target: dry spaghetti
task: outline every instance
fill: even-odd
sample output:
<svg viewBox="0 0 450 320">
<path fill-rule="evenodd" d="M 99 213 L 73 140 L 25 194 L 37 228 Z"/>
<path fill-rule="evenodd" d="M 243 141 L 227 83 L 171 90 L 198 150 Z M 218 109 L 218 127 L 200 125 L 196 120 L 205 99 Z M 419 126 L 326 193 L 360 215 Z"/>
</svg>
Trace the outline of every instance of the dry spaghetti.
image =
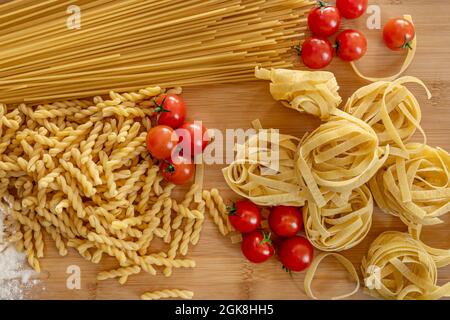
<svg viewBox="0 0 450 320">
<path fill-rule="evenodd" d="M 4 18 L 0 24 L 0 41 L 2 48 L 0 55 L 0 101 L 5 103 L 18 102 L 33 102 L 47 100 L 59 100 L 107 94 L 109 90 L 128 92 L 147 86 L 157 85 L 165 87 L 234 82 L 252 79 L 255 66 L 260 65 L 267 67 L 289 67 L 293 66 L 292 41 L 303 37 L 306 26 L 305 14 L 314 2 L 306 0 L 278 1 L 268 0 L 257 1 L 241 0 L 170 0 L 150 1 L 128 0 L 121 1 L 107 0 L 80 0 L 75 3 L 82 20 L 77 21 L 77 12 L 66 14 L 67 5 L 56 1 L 42 1 L 24 0 L 0 5 L 0 15 Z"/>
</svg>

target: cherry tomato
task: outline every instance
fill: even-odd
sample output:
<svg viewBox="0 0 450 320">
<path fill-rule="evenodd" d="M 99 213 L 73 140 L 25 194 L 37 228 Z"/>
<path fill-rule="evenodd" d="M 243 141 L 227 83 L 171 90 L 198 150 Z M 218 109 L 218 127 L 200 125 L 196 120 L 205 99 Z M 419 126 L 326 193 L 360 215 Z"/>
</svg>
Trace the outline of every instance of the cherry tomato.
<svg viewBox="0 0 450 320">
<path fill-rule="evenodd" d="M 415 30 L 413 24 L 407 20 L 400 18 L 396 18 L 388 21 L 389 22 L 385 25 L 383 33 L 384 41 L 388 47 L 392 50 L 400 50 L 406 48 L 412 49 L 411 42 L 415 36 Z"/>
<path fill-rule="evenodd" d="M 289 238 L 283 241 L 280 247 L 278 254 L 280 260 L 284 267 L 291 271 L 298 272 L 303 271 L 309 267 L 312 262 L 314 254 L 314 250 L 312 246 L 308 240 L 300 236 L 294 236 L 296 237 Z"/>
<path fill-rule="evenodd" d="M 155 115 L 157 119 L 157 125 L 165 125 L 170 127 L 176 129 L 181 126 L 184 122 L 186 117 L 186 105 L 183 99 L 177 95 L 173 94 L 166 95 L 161 95 L 155 102 L 156 107 L 155 110 Z"/>
<path fill-rule="evenodd" d="M 190 155 L 193 159 L 197 155 L 201 154 L 205 149 L 209 142 L 209 139 L 207 135 L 207 129 L 203 126 L 201 122 L 188 122 L 184 123 L 181 127 L 176 130 L 176 132 L 180 138 L 180 144 L 182 147 L 186 157 Z M 185 143 L 182 142 L 185 141 Z"/>
<path fill-rule="evenodd" d="M 300 232 L 303 226 L 302 214 L 299 208 L 287 206 L 278 206 L 272 208 L 268 219 L 269 225 L 272 231 L 277 235 L 281 237 L 290 237 L 294 236 L 299 232 Z"/>
<path fill-rule="evenodd" d="M 358 18 L 363 15 L 366 11 L 368 6 L 368 0 L 336 0 L 336 6 L 339 10 L 342 16 L 348 19 L 354 19 Z"/>
<path fill-rule="evenodd" d="M 163 160 L 172 156 L 172 151 L 178 143 L 178 137 L 172 128 L 165 126 L 157 126 L 150 129 L 147 135 L 147 148 L 150 154 L 155 158 L 159 160 Z"/>
<path fill-rule="evenodd" d="M 327 66 L 331 63 L 333 56 L 333 49 L 331 44 L 326 38 L 316 37 L 312 37 L 307 39 L 306 39 L 301 47 L 301 55 L 303 63 L 309 68 L 314 69 L 321 69 Z"/>
<path fill-rule="evenodd" d="M 244 235 L 244 236 L 241 248 L 244 255 L 250 262 L 257 263 L 261 263 L 266 261 L 274 255 L 274 249 L 271 243 L 270 235 L 265 233 L 261 231 L 254 231 Z"/>
<path fill-rule="evenodd" d="M 170 158 L 163 161 L 160 166 L 160 171 L 166 181 L 170 182 L 176 185 L 180 185 L 184 184 L 190 180 L 191 180 L 194 174 L 195 170 L 195 164 L 190 160 L 192 159 L 187 159 L 181 156 L 174 156 Z"/>
<path fill-rule="evenodd" d="M 336 39 L 337 55 L 345 61 L 354 61 L 359 60 L 363 56 L 364 56 L 367 50 L 367 41 L 364 35 L 360 32 L 356 30 L 349 29 L 345 30 L 338 35 Z"/>
<path fill-rule="evenodd" d="M 255 204 L 250 201 L 246 200 L 237 201 L 233 206 L 228 208 L 229 219 L 231 223 L 235 229 L 242 233 L 248 233 L 254 231 L 260 227 L 262 218 L 261 215 L 260 210 Z"/>
<path fill-rule="evenodd" d="M 341 21 L 341 16 L 339 10 L 335 7 L 330 6 L 326 6 L 323 1 L 319 1 L 319 7 L 313 9 L 310 13 L 308 17 L 308 24 L 310 29 L 313 34 L 318 36 L 327 37 L 332 35 L 336 33 L 339 29 Z"/>
</svg>

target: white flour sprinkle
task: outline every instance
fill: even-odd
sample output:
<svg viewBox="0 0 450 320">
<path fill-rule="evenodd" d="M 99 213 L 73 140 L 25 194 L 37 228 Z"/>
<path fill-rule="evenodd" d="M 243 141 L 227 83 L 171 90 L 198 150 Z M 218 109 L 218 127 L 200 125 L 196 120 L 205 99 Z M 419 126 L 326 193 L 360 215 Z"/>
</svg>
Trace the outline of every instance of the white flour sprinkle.
<svg viewBox="0 0 450 320">
<path fill-rule="evenodd" d="M 24 290 L 30 288 L 39 281 L 30 279 L 36 273 L 28 267 L 25 255 L 16 251 L 14 247 L 5 244 L 4 233 L 4 222 L 5 214 L 0 209 L 0 300 L 12 300 L 25 299 Z"/>
</svg>

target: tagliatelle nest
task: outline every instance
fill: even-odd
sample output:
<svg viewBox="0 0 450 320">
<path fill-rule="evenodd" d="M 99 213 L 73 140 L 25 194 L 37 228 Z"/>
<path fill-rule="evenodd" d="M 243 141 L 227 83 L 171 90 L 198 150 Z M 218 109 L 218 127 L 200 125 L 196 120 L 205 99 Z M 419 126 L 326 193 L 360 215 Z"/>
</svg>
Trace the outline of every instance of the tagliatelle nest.
<svg viewBox="0 0 450 320">
<path fill-rule="evenodd" d="M 391 157 L 383 167 L 369 183 L 372 192 L 377 204 L 382 210 L 399 217 L 404 223 L 413 228 L 417 228 L 418 225 L 433 225 L 443 222 L 439 218 L 450 210 L 450 154 L 441 148 L 434 148 L 420 144 L 410 144 L 406 146 L 409 156 L 409 160 L 396 156 Z"/>
<path fill-rule="evenodd" d="M 361 88 L 352 95 L 347 102 L 344 110 L 350 114 L 368 123 L 375 131 L 378 135 L 380 146 L 390 145 L 399 149 L 405 152 L 405 143 L 412 137 L 417 130 L 421 131 L 426 144 L 426 136 L 420 125 L 422 116 L 420 106 L 416 98 L 403 84 L 406 83 L 415 83 L 419 84 L 425 88 L 430 99 L 431 95 L 423 82 L 416 78 L 412 77 L 403 77 L 393 82 L 380 81 Z"/>
<path fill-rule="evenodd" d="M 250 137 L 244 145 L 237 145 L 237 149 L 236 160 L 227 167 L 222 170 L 226 181 L 230 188 L 239 195 L 248 199 L 257 204 L 262 206 L 283 205 L 303 206 L 305 202 L 303 191 L 298 183 L 295 172 L 295 164 L 294 159 L 299 141 L 299 139 L 291 136 L 279 134 L 275 137 L 271 131 L 263 130 L 257 134 Z M 273 161 L 269 160 L 273 157 Z"/>
<path fill-rule="evenodd" d="M 413 238 L 407 233 L 395 232 L 385 232 L 378 237 L 371 245 L 367 254 L 363 259 L 362 264 L 362 272 L 365 282 L 369 294 L 386 299 L 395 300 L 433 300 L 438 299 L 444 296 L 450 296 L 450 282 L 441 287 L 437 285 L 437 267 L 433 259 L 427 252 L 421 243 Z"/>
<path fill-rule="evenodd" d="M 270 85 L 270 91 L 274 99 L 282 102 L 284 106 L 298 111 L 307 113 L 318 117 L 323 120 L 327 120 L 332 116 L 333 112 L 340 104 L 342 100 L 338 92 L 339 88 L 334 74 L 330 72 L 320 71 L 313 72 L 309 71 L 278 69 L 269 70 L 262 68 L 256 68 L 255 76 L 259 79 L 273 81 Z"/>
<path fill-rule="evenodd" d="M 323 208 L 318 208 L 316 204 L 312 201 L 308 201 L 303 211 L 305 230 L 307 237 L 315 247 L 323 251 L 341 251 L 350 249 L 360 243 L 366 236 L 370 230 L 372 224 L 373 204 L 372 196 L 367 186 L 363 185 L 362 187 L 353 190 L 347 203 L 341 204 L 336 204 L 336 194 L 329 194 L 331 198 Z"/>
<path fill-rule="evenodd" d="M 328 122 L 322 125 L 307 137 L 301 144 L 297 153 L 296 168 L 299 179 L 307 186 L 311 199 L 317 204 L 318 208 L 323 208 L 327 203 L 324 195 L 330 192 L 339 193 L 343 203 L 347 201 L 352 191 L 366 183 L 378 170 L 388 157 L 389 147 L 384 150 L 378 146 L 378 138 L 374 130 L 364 122 L 341 111 L 339 117 L 334 117 Z"/>
</svg>

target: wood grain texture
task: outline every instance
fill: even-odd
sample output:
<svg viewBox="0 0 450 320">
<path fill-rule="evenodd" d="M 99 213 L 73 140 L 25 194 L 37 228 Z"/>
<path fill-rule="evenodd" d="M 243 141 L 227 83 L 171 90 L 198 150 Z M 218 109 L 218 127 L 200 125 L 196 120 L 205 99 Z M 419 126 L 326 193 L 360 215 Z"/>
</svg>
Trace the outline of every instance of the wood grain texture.
<svg viewBox="0 0 450 320">
<path fill-rule="evenodd" d="M 198 266 L 192 270 L 176 270 L 171 278 L 166 278 L 161 274 L 154 277 L 143 273 L 137 276 L 132 276 L 126 286 L 120 286 L 115 280 L 96 282 L 97 272 L 117 267 L 113 260 L 105 258 L 99 266 L 88 263 L 72 250 L 66 258 L 59 257 L 52 242 L 47 240 L 46 257 L 42 263 L 43 271 L 41 284 L 31 291 L 29 297 L 39 299 L 138 299 L 142 292 L 173 288 L 194 290 L 196 299 L 306 299 L 303 289 L 303 274 L 294 275 L 294 282 L 274 258 L 264 265 L 251 265 L 241 255 L 239 245 L 234 245 L 220 235 L 209 219 L 205 224 L 200 243 L 189 253 L 189 257 L 196 260 Z M 383 22 L 391 17 L 409 14 L 413 16 L 417 29 L 419 47 L 415 61 L 406 74 L 419 77 L 428 85 L 433 94 L 432 101 L 426 101 L 425 92 L 417 86 L 412 87 L 422 106 L 424 118 L 423 126 L 429 138 L 429 144 L 450 150 L 450 15 L 450 2 L 434 0 L 380 0 L 369 3 L 381 5 Z M 299 136 L 314 129 L 320 122 L 316 119 L 284 108 L 278 103 L 273 101 L 268 91 L 268 82 L 247 83 L 186 88 L 184 97 L 188 104 L 190 119 L 202 119 L 208 127 L 223 130 L 230 128 L 248 128 L 252 120 L 259 118 L 264 126 L 278 128 L 284 133 Z M 386 49 L 382 43 L 380 30 L 366 30 L 366 18 L 353 22 L 345 21 L 344 26 L 356 27 L 364 31 L 369 39 L 369 53 L 359 64 L 364 71 L 373 76 L 391 74 L 399 67 L 403 57 Z M 332 258 L 323 262 L 313 286 L 318 297 L 324 298 L 340 294 L 352 288 L 353 284 L 349 280 L 344 270 Z M 359 270 L 361 260 L 372 240 L 382 232 L 388 230 L 406 231 L 406 227 L 396 218 L 382 213 L 377 209 L 374 215 L 373 227 L 368 237 L 360 245 L 342 254 L 350 259 Z M 329 69 L 335 73 L 341 88 L 340 92 L 344 99 L 366 83 L 356 77 L 349 65 L 335 59 Z M 450 220 L 447 216 L 445 224 L 426 229 L 424 239 L 428 244 L 442 248 L 450 247 Z M 221 166 L 209 166 L 206 171 L 205 188 L 218 187 L 228 201 L 237 198 L 227 187 L 220 172 Z M 67 290 L 66 285 L 66 268 L 71 265 L 79 265 L 82 272 L 82 290 Z M 439 270 L 439 280 L 441 284 L 450 281 L 450 267 Z M 364 299 L 368 297 L 360 292 L 352 299 Z"/>
</svg>

